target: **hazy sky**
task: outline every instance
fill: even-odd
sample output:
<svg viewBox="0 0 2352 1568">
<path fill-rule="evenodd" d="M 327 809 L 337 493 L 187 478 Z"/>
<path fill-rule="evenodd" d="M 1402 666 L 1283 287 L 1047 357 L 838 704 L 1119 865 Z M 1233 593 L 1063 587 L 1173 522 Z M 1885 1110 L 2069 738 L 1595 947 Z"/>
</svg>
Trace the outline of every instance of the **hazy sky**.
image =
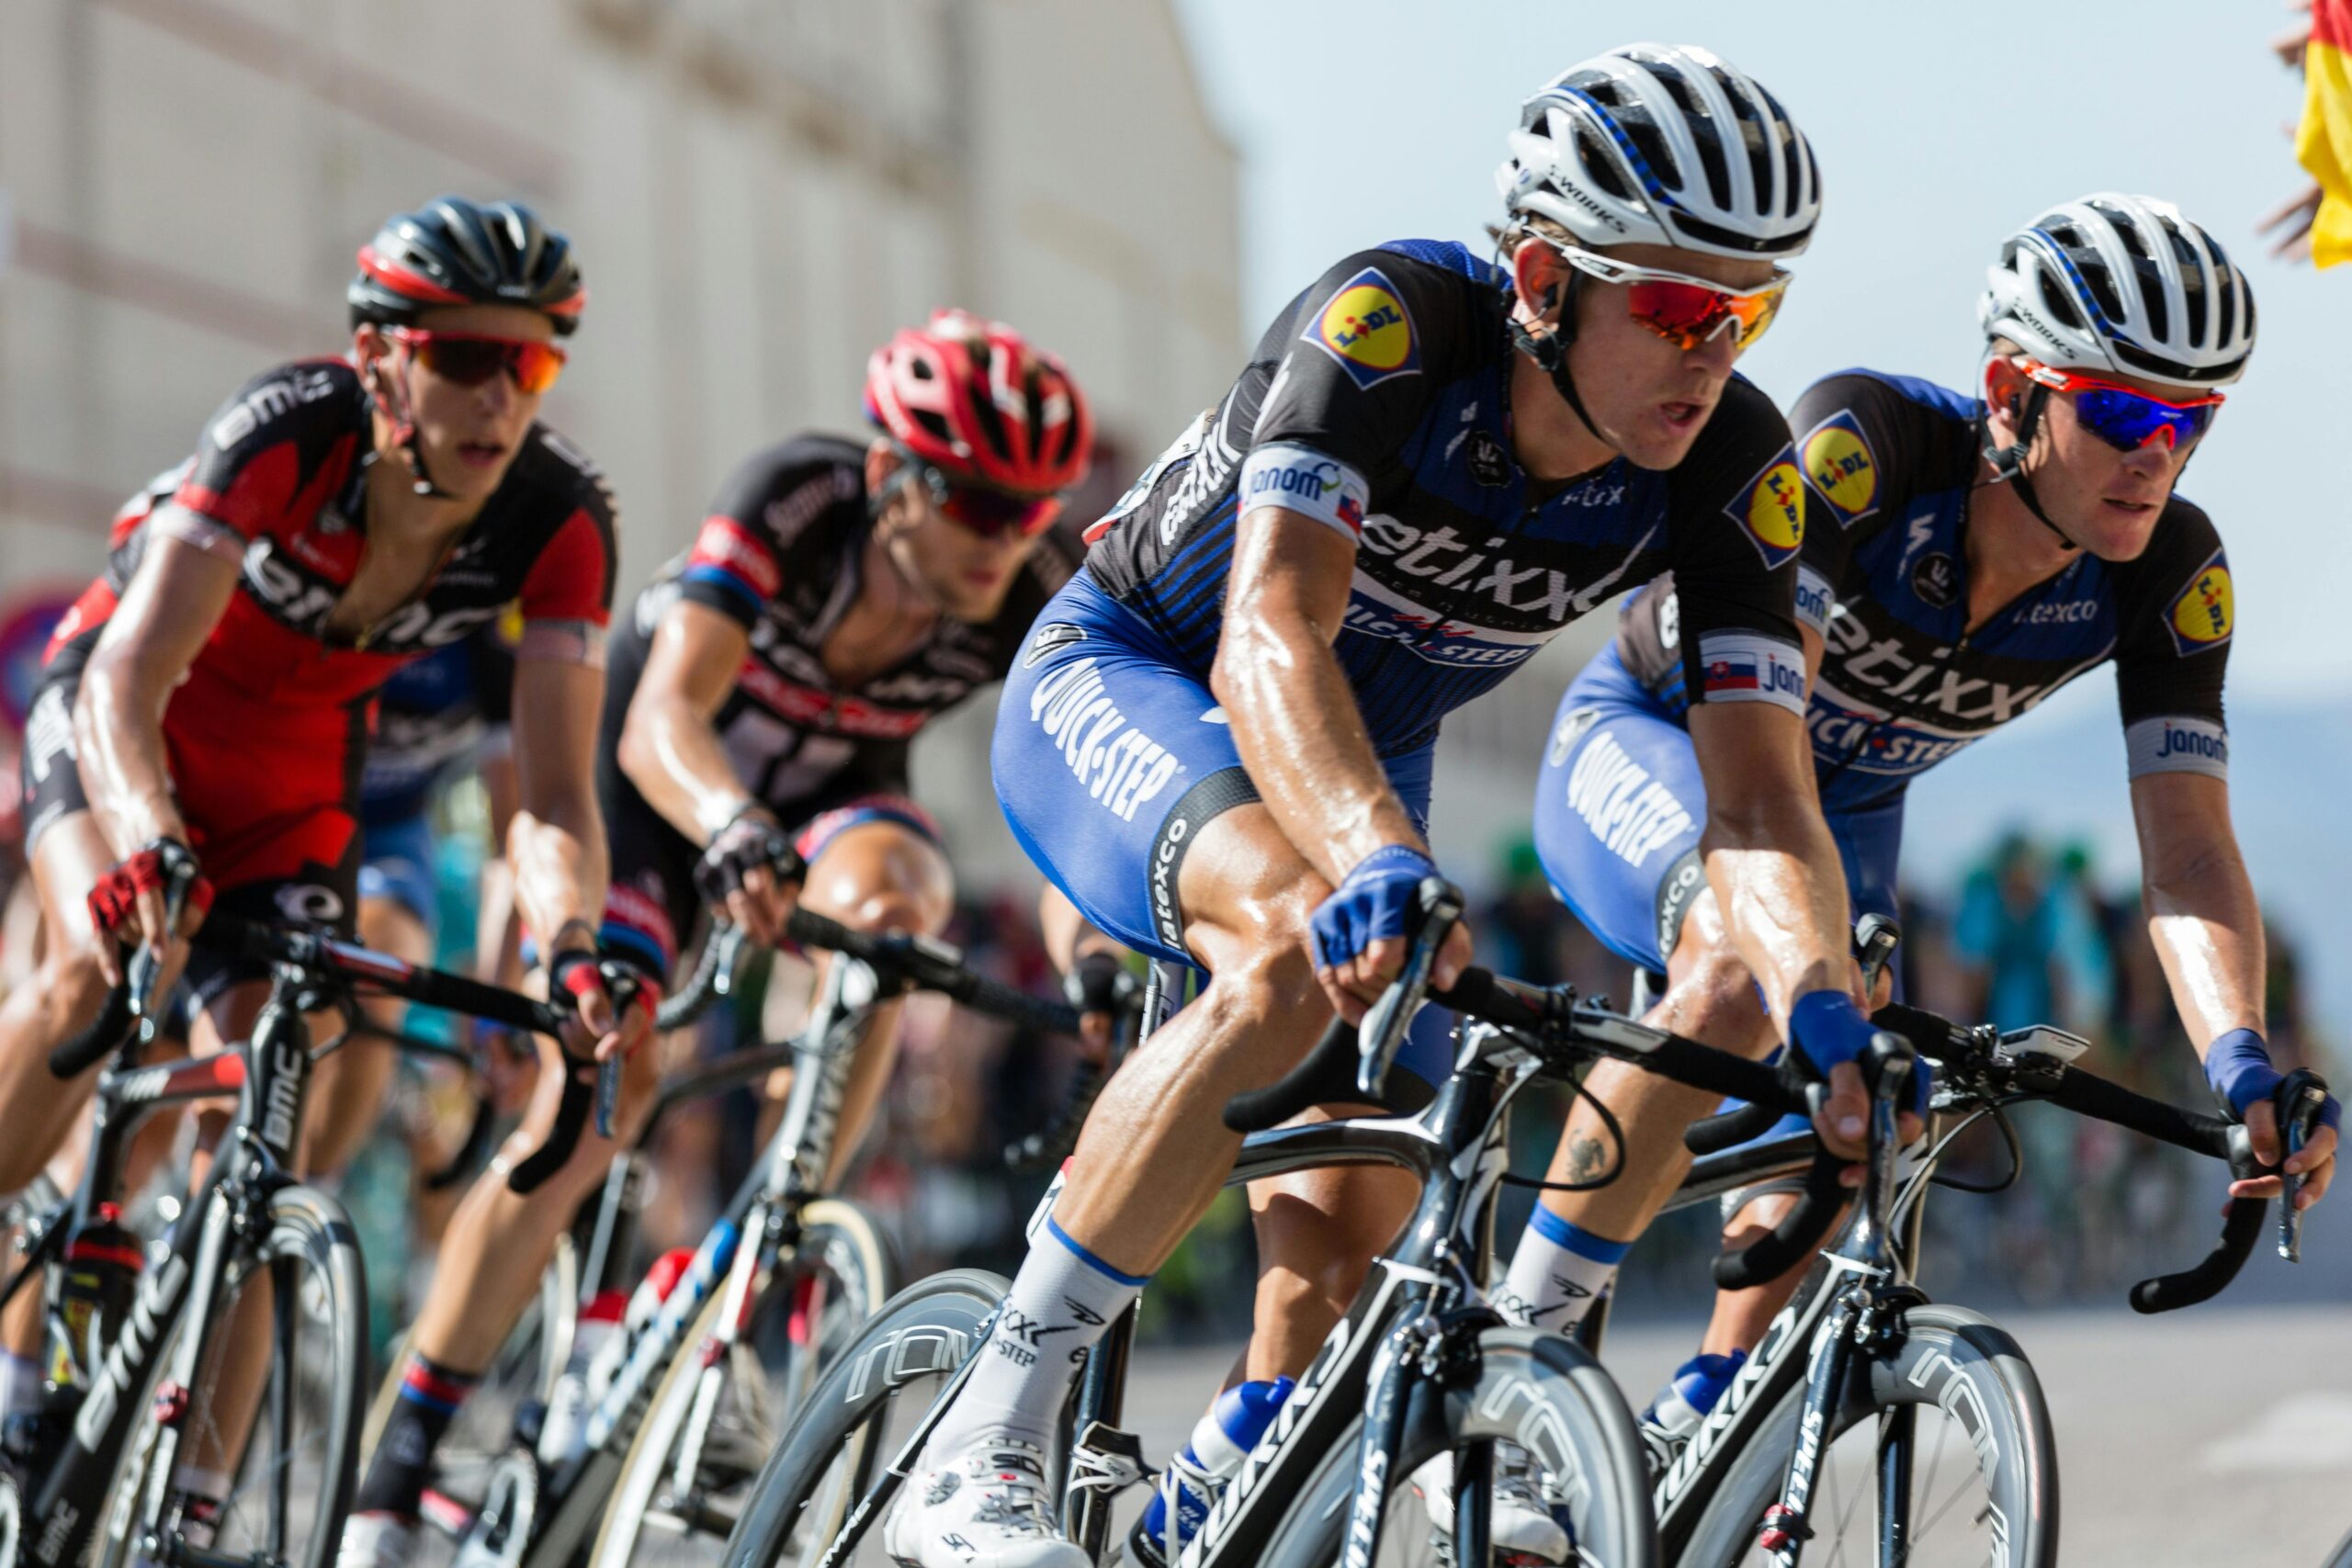
<svg viewBox="0 0 2352 1568">
<path fill-rule="evenodd" d="M 1857 364 L 1964 385 L 1976 365 L 1975 299 L 2001 238 L 2050 205 L 2101 187 L 2165 197 L 2210 229 L 2250 273 L 2261 309 L 2262 335 L 2253 366 L 2181 487 L 2214 514 L 2231 555 L 2240 618 L 2230 665 L 2233 693 L 2250 698 L 2310 699 L 2351 689 L 2352 423 L 2341 364 L 2352 338 L 2352 265 L 2323 275 L 2269 261 L 2254 224 L 2302 179 L 2282 129 L 2300 112 L 2301 85 L 2266 48 L 2288 19 L 2270 5 L 2179 0 L 1988 0 L 1952 6 L 1803 0 L 1773 6 L 1675 0 L 1621 6 L 1522 0 L 1179 0 L 1213 110 L 1244 153 L 1243 303 L 1251 336 L 1285 299 L 1346 251 L 1403 235 L 1472 239 L 1498 210 L 1491 176 L 1521 98 L 1562 69 L 1602 49 L 1639 39 L 1705 44 L 1768 85 L 1811 136 L 1825 176 L 1826 214 L 1781 319 L 1742 367 L 1785 406 L 1812 378 Z"/>
</svg>

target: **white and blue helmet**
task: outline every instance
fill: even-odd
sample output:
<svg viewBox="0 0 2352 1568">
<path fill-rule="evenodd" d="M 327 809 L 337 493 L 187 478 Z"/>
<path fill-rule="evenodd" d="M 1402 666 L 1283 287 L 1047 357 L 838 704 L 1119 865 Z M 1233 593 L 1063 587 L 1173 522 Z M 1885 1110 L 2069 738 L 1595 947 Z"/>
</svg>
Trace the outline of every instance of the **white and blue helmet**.
<svg viewBox="0 0 2352 1568">
<path fill-rule="evenodd" d="M 1512 217 L 1535 216 L 1559 223 L 1586 247 L 1649 243 L 1732 258 L 1786 258 L 1804 251 L 1820 215 L 1820 179 L 1809 142 L 1771 94 L 1719 56 L 1697 47 L 1645 43 L 1624 46 L 1575 65 L 1526 100 L 1496 181 Z"/>
<path fill-rule="evenodd" d="M 1979 303 L 1979 319 L 1988 338 L 2006 338 L 2052 367 L 2124 375 L 2190 386 L 2230 385 L 2242 376 L 2256 342 L 2256 310 L 2250 285 L 2219 243 L 2171 203 L 2150 197 L 2099 192 L 2052 209 L 2006 242 Z"/>
</svg>

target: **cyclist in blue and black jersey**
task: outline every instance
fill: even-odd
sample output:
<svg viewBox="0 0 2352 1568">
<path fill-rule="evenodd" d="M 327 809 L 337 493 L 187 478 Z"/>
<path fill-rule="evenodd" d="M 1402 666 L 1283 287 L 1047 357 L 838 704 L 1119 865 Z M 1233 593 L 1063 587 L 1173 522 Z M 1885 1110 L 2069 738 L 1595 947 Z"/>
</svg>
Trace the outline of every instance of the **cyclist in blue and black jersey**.
<svg viewBox="0 0 2352 1568">
<path fill-rule="evenodd" d="M 1794 565 L 1804 526 L 1802 487 L 1784 420 L 1732 367 L 1773 313 L 1818 216 L 1818 180 L 1808 144 L 1771 95 L 1705 51 L 1639 45 L 1586 62 L 1527 101 L 1501 176 L 1510 225 L 1495 266 L 1456 244 L 1403 241 L 1344 258 L 1279 315 L 1231 390 L 1166 453 L 1095 529 L 1086 566 L 1047 605 L 1008 681 L 993 746 L 997 790 L 1017 837 L 1092 923 L 1131 947 L 1207 971 L 1206 988 L 1111 1083 L 1082 1136 L 1069 1181 L 979 1360 L 886 1527 L 892 1553 L 931 1568 L 1082 1564 L 1050 1520 L 1043 1469 L 1073 1367 L 1218 1191 L 1238 1145 L 1219 1109 L 1295 1063 L 1336 1008 L 1357 1018 L 1398 967 L 1413 890 L 1434 871 L 1424 837 L 1432 744 L 1442 716 L 1501 681 L 1555 632 L 1623 587 L 1670 569 L 1683 584 L 1694 721 L 1720 799 L 1716 866 L 1746 922 L 1741 944 L 1808 1046 L 1834 1062 L 1869 1036 L 1849 981 L 1843 883 L 1804 773 Z M 1261 1424 L 1410 1210 L 1410 1179 L 1363 1168 L 1304 1173 L 1253 1190 L 1262 1269 L 1243 1406 Z M 1219 1482 L 1206 1463 L 1171 1476 L 1135 1550 L 1170 1556 Z M 1444 983 L 1468 960 L 1469 933 L 1454 932 L 1437 967 Z"/>
<path fill-rule="evenodd" d="M 1813 675 L 1807 716 L 1815 775 L 1858 911 L 1891 913 L 1908 782 L 2103 662 L 2115 666 L 2150 927 L 2182 1021 L 2216 1090 L 2268 1159 L 2278 1153 L 2270 1094 L 2280 1081 L 2263 1047 L 2263 929 L 2231 824 L 2222 694 L 2235 609 L 2229 565 L 2212 522 L 2173 489 L 2255 345 L 2255 310 L 2245 279 L 2207 233 L 2163 201 L 2100 193 L 2052 209 L 2006 242 L 1979 309 L 1987 341 L 1981 400 L 1912 378 L 1854 370 L 1826 378 L 1800 398 L 1792 421 L 1813 503 L 1799 567 L 1798 614 Z M 1760 1049 L 1772 1031 L 1698 861 L 1714 795 L 1680 647 L 1690 635 L 1690 604 L 1678 580 L 1664 575 L 1626 604 L 1617 641 L 1577 677 L 1562 702 L 1534 804 L 1538 844 L 1555 890 L 1609 947 L 1643 969 L 1665 975 L 1679 1029 L 1730 1049 Z M 1545 1196 L 1513 1259 L 1502 1304 L 1521 1320 L 1563 1329 L 1577 1321 L 1685 1168 L 1678 1131 L 1710 1106 L 1688 1092 L 1604 1064 L 1587 1086 L 1616 1112 L 1629 1139 L 1627 1175 L 1594 1194 Z M 1714 1403 L 1794 1284 L 1724 1297 L 1702 1348 L 1647 1414 L 1655 1447 L 1668 1452 Z M 2332 1179 L 2337 1109 L 2328 1102 L 2328 1127 L 2290 1162 L 2308 1208 Z M 1579 1108 L 1553 1166 L 1564 1177 L 1606 1158 L 1601 1127 Z M 1786 1196 L 1731 1204 L 1735 1241 L 1779 1220 Z M 1679 827 L 1628 839 L 1624 804 L 1637 799 Z M 2276 1178 L 2233 1186 L 2233 1192 L 2276 1193 Z"/>
</svg>

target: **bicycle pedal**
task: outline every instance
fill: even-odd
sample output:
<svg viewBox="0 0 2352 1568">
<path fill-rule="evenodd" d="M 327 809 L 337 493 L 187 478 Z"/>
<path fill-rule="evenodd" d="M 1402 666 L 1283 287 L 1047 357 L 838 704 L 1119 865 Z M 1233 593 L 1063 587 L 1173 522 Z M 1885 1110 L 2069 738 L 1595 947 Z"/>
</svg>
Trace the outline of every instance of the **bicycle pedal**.
<svg viewBox="0 0 2352 1568">
<path fill-rule="evenodd" d="M 1157 1468 L 1148 1463 L 1139 1436 L 1094 1420 L 1081 1433 L 1071 1453 L 1072 1486 L 1099 1490 L 1114 1495 L 1157 1474 Z"/>
</svg>

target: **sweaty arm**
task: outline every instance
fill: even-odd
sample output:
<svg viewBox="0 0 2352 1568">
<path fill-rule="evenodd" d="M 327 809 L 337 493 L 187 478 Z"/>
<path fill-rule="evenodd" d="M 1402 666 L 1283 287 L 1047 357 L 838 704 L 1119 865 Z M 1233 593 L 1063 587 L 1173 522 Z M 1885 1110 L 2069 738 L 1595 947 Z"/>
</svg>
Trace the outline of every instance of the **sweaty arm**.
<svg viewBox="0 0 2352 1568">
<path fill-rule="evenodd" d="M 1425 853 L 1428 847 L 1386 779 L 1332 647 L 1349 602 L 1354 544 L 1319 521 L 1274 506 L 1260 506 L 1239 520 L 1222 634 L 1210 686 L 1227 715 L 1243 764 L 1285 836 L 1325 880 L 1336 887 L 1362 860 L 1385 846 L 1404 845 Z"/>
<path fill-rule="evenodd" d="M 516 901 L 526 926 L 545 953 L 593 945 L 594 932 L 604 905 L 609 864 L 603 823 L 593 784 L 593 758 L 605 676 L 596 667 L 548 660 L 523 660 L 515 666 L 513 723 L 517 805 L 506 839 Z"/>
<path fill-rule="evenodd" d="M 752 799 L 735 773 L 712 720 L 731 692 L 750 647 L 750 632 L 741 622 L 704 604 L 680 599 L 663 611 L 628 708 L 618 750 L 619 765 L 649 803 L 687 840 L 703 846 Z"/>
</svg>

